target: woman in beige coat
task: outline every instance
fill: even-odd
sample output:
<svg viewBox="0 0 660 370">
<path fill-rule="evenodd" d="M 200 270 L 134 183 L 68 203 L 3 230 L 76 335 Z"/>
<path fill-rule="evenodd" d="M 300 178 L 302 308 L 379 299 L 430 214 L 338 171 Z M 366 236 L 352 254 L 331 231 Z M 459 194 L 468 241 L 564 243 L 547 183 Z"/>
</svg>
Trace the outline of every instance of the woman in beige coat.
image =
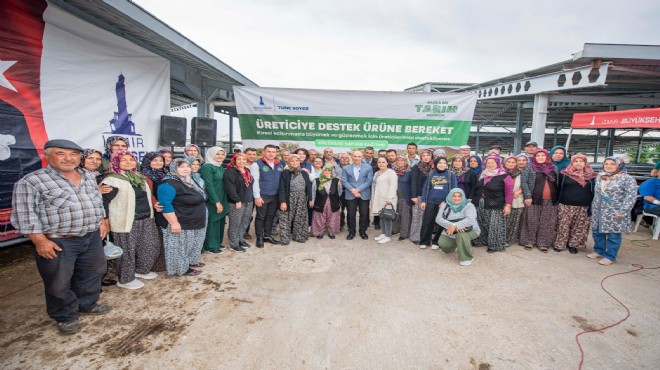
<svg viewBox="0 0 660 370">
<path fill-rule="evenodd" d="M 398 177 L 395 171 L 387 167 L 387 160 L 383 157 L 379 157 L 377 162 L 378 168 L 373 177 L 373 186 L 371 200 L 371 214 L 378 215 L 379 211 L 387 205 L 392 207 L 396 210 L 398 199 L 397 200 Z M 380 245 L 391 241 L 393 221 L 381 219 L 381 226 L 383 234 L 375 238 Z"/>
</svg>

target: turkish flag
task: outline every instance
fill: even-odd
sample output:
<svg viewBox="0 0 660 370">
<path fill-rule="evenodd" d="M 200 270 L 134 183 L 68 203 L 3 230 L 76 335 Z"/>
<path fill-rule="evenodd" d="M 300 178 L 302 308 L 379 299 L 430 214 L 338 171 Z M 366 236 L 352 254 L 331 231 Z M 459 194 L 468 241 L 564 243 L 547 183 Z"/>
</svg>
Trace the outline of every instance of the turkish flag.
<svg viewBox="0 0 660 370">
<path fill-rule="evenodd" d="M 25 175 L 45 165 L 39 155 L 47 139 L 40 97 L 40 78 L 42 47 L 42 42 L 45 24 L 43 20 L 43 14 L 47 6 L 46 1 L 0 0 L 0 53 L 0 240 L 8 239 L 13 229 L 9 223 L 13 184 Z"/>
</svg>

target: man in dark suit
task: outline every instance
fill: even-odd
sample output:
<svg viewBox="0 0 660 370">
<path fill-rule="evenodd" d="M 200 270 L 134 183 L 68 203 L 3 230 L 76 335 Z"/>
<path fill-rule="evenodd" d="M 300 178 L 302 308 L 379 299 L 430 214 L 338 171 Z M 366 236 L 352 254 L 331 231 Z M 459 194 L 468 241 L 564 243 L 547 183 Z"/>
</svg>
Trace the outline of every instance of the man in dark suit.
<svg viewBox="0 0 660 370">
<path fill-rule="evenodd" d="M 348 240 L 352 240 L 355 236 L 356 232 L 356 214 L 359 210 L 360 219 L 359 228 L 359 235 L 364 240 L 368 239 L 366 232 L 369 225 L 369 203 L 371 196 L 371 190 L 373 174 L 372 167 L 362 162 L 364 156 L 359 150 L 355 150 L 352 155 L 353 163 L 345 167 L 342 172 L 342 184 L 344 188 L 346 202 L 347 206 Z"/>
</svg>

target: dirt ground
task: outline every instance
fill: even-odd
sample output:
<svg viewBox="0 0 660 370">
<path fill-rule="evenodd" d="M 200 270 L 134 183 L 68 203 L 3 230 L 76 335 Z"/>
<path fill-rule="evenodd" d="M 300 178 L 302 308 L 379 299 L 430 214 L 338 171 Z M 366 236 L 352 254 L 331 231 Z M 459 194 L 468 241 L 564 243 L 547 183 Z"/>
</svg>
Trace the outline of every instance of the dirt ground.
<svg viewBox="0 0 660 370">
<path fill-rule="evenodd" d="M 484 249 L 475 249 L 475 262 L 471 267 L 458 266 L 456 254 L 447 255 L 437 250 L 421 250 L 407 241 L 379 245 L 373 241 L 345 240 L 345 231 L 335 239 L 313 239 L 304 244 L 252 248 L 246 253 L 204 254 L 205 271 L 199 277 L 159 277 L 135 292 L 113 287 L 104 289 L 100 300 L 115 307 L 107 316 L 81 316 L 82 333 L 63 337 L 46 314 L 43 291 L 29 245 L 0 249 L 0 367 L 6 369 L 399 369 L 577 369 L 581 355 L 575 340 L 576 333 L 610 325 L 625 317 L 626 311 L 599 287 L 604 276 L 633 269 L 632 263 L 650 268 L 660 266 L 660 241 L 647 240 L 647 247 L 632 245 L 630 239 L 649 239 L 650 231 L 642 228 L 639 233 L 627 234 L 617 263 L 606 268 L 580 254 L 528 251 L 514 244 L 503 253 L 487 254 Z M 580 336 L 585 356 L 584 369 L 657 369 L 660 361 L 660 268 L 616 276 L 606 281 L 605 286 L 630 309 L 631 317 L 618 327 Z"/>
</svg>

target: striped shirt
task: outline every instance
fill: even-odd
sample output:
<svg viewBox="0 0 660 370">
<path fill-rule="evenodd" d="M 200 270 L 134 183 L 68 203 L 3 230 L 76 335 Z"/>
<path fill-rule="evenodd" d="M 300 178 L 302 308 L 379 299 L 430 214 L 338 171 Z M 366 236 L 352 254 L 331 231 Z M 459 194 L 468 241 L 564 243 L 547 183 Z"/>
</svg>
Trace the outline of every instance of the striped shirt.
<svg viewBox="0 0 660 370">
<path fill-rule="evenodd" d="M 64 177 L 64 175 L 50 166 L 30 173 L 16 183 L 13 191 L 11 222 L 18 232 L 25 234 L 58 234 L 82 236 L 99 228 L 100 223 L 104 216 L 103 201 L 95 179 L 91 173 L 78 169 L 81 176 L 80 188 Z"/>
</svg>

